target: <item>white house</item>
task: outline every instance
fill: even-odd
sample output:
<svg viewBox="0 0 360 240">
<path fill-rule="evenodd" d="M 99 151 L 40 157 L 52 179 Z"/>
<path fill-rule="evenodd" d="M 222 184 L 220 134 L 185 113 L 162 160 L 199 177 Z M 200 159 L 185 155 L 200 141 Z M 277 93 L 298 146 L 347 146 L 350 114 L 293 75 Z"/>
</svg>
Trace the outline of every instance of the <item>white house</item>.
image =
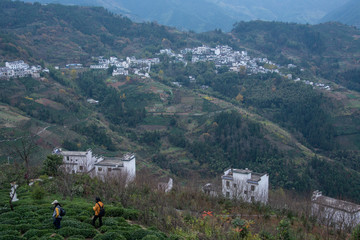
<svg viewBox="0 0 360 240">
<path fill-rule="evenodd" d="M 6 61 L 5 66 L 13 70 L 22 69 L 28 69 L 29 67 L 29 65 L 22 60 L 20 60 L 18 61 L 11 62 L 7 62 Z"/>
<path fill-rule="evenodd" d="M 103 160 L 103 158 L 101 157 L 94 156 L 91 149 L 89 149 L 86 151 L 63 151 L 60 149 L 56 149 L 59 150 L 54 152 L 63 156 L 63 166 L 65 167 L 65 171 L 69 172 L 70 173 L 87 173 L 91 172 L 94 168 L 95 163 L 97 163 Z"/>
<path fill-rule="evenodd" d="M 129 182 L 134 180 L 136 176 L 136 160 L 135 155 L 131 153 L 126 153 L 123 157 L 107 158 L 95 164 L 95 173 L 94 171 L 95 176 L 99 177 L 104 180 L 107 177 L 114 177 L 118 176 L 119 177 L 121 176 L 126 177 L 126 182 Z"/>
<path fill-rule="evenodd" d="M 113 176 L 122 174 L 126 177 L 126 181 L 131 181 L 135 179 L 136 175 L 136 159 L 134 154 L 130 153 L 125 154 L 122 158 L 105 158 L 102 156 L 94 156 L 91 149 L 84 151 L 63 151 L 58 148 L 54 150 L 54 154 L 59 154 L 63 156 L 63 165 L 65 169 L 68 173 L 89 173 L 92 177 L 95 176 L 99 177 L 104 180 L 106 176 L 112 177 Z"/>
<path fill-rule="evenodd" d="M 247 202 L 260 202 L 266 204 L 268 201 L 269 177 L 269 175 L 265 173 L 256 173 L 251 171 L 247 169 L 232 169 L 232 168 L 225 171 L 222 177 L 222 191 L 223 195 L 229 198 L 240 198 Z"/>
<path fill-rule="evenodd" d="M 329 226 L 333 226 L 339 229 L 351 229 L 360 223 L 360 205 L 345 201 L 323 196 L 322 192 L 318 191 L 314 191 L 311 200 L 311 211 L 313 216 L 317 217 L 318 221 L 322 224 Z"/>
</svg>

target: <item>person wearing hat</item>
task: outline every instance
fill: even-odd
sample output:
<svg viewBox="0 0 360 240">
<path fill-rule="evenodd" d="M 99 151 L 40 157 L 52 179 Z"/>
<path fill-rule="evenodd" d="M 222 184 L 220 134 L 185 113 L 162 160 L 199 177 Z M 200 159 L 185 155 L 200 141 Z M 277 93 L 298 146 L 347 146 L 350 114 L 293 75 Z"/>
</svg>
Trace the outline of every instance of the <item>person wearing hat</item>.
<svg viewBox="0 0 360 240">
<path fill-rule="evenodd" d="M 62 218 L 60 214 L 61 208 L 60 210 L 61 206 L 57 200 L 54 200 L 52 203 L 53 206 L 54 204 L 54 209 L 53 214 L 52 216 L 54 220 L 53 223 L 56 229 L 59 229 L 61 226 L 60 225 Z"/>
<path fill-rule="evenodd" d="M 92 225 L 95 226 L 95 222 L 99 217 L 99 225 L 101 228 L 102 224 L 102 219 L 104 211 L 103 208 L 104 210 L 104 205 L 101 201 L 99 197 L 96 197 L 95 202 L 96 202 L 94 208 L 93 206 L 94 214 L 92 222 Z"/>
</svg>

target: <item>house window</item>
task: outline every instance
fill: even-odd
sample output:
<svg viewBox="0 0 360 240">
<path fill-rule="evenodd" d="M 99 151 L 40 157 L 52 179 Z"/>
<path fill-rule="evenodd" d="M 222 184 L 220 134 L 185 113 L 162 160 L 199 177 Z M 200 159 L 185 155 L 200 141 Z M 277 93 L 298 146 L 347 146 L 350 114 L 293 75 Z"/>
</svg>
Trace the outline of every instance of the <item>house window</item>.
<svg viewBox="0 0 360 240">
<path fill-rule="evenodd" d="M 249 192 L 246 190 L 245 189 L 244 194 L 247 194 Z"/>
<path fill-rule="evenodd" d="M 226 181 L 226 187 L 229 188 L 230 186 L 230 182 L 228 181 Z"/>
<path fill-rule="evenodd" d="M 72 170 L 73 175 L 75 172 L 75 170 Z"/>
<path fill-rule="evenodd" d="M 108 168 L 108 172 L 111 172 L 112 170 L 112 168 Z"/>
<path fill-rule="evenodd" d="M 226 192 L 226 197 L 230 197 L 230 192 Z"/>
<path fill-rule="evenodd" d="M 67 161 L 69 161 L 69 156 L 66 157 Z"/>
<path fill-rule="evenodd" d="M 253 196 L 251 196 L 251 202 L 255 202 L 255 197 Z"/>
<path fill-rule="evenodd" d="M 233 184 L 234 188 L 237 188 L 237 184 Z"/>
<path fill-rule="evenodd" d="M 83 166 L 79 166 L 79 170 L 82 171 L 83 171 Z"/>
<path fill-rule="evenodd" d="M 251 191 L 255 191 L 255 186 L 253 184 L 251 187 Z"/>
<path fill-rule="evenodd" d="M 98 171 L 102 171 L 102 168 L 100 167 L 99 166 Z"/>
</svg>

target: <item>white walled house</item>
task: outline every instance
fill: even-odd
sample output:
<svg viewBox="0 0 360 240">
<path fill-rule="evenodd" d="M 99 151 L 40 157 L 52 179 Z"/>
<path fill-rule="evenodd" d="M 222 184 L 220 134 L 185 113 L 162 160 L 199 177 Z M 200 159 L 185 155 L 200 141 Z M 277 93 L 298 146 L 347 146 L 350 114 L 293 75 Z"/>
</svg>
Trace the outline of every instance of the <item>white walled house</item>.
<svg viewBox="0 0 360 240">
<path fill-rule="evenodd" d="M 63 156 L 63 164 L 65 168 L 65 170 L 69 173 L 87 173 L 91 172 L 94 168 L 95 163 L 102 161 L 103 159 L 102 157 L 98 157 L 93 155 L 91 149 L 90 149 L 86 151 L 64 151 L 60 150 L 58 153 Z"/>
<path fill-rule="evenodd" d="M 236 199 L 241 199 L 247 202 L 260 202 L 264 204 L 268 202 L 269 179 L 269 175 L 265 173 L 256 173 L 251 171 L 247 169 L 232 169 L 232 168 L 225 171 L 222 177 L 222 192 L 225 197 Z"/>
<path fill-rule="evenodd" d="M 58 148 L 54 150 L 54 154 L 59 154 L 63 156 L 63 165 L 66 172 L 71 173 L 86 173 L 93 177 L 100 177 L 103 181 L 107 177 L 112 177 L 121 175 L 126 176 L 126 181 L 128 182 L 134 180 L 136 176 L 136 159 L 134 154 L 130 153 L 125 154 L 123 157 L 105 158 L 101 156 L 94 156 L 91 149 L 84 151 L 63 151 Z"/>
<path fill-rule="evenodd" d="M 103 180 L 107 177 L 119 177 L 123 176 L 125 178 L 126 176 L 126 182 L 130 182 L 134 180 L 136 176 L 136 160 L 135 155 L 131 153 L 126 153 L 123 157 L 107 158 L 95 164 L 95 170 L 94 172 L 95 176 L 99 177 Z"/>
<path fill-rule="evenodd" d="M 332 226 L 338 229 L 351 229 L 360 224 L 360 205 L 349 202 L 328 197 L 322 195 L 322 192 L 318 191 L 314 191 L 311 200 L 311 211 L 312 215 L 318 219 L 319 223 L 323 224 L 327 226 Z"/>
</svg>

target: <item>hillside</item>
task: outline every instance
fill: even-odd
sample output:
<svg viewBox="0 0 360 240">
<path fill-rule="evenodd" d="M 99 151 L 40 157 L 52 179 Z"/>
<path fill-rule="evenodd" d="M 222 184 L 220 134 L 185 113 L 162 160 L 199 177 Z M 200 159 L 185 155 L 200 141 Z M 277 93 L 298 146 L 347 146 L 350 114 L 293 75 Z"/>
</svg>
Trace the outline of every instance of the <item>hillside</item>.
<svg viewBox="0 0 360 240">
<path fill-rule="evenodd" d="M 1 55 L 0 61 L 16 59 L 20 58 L 25 59 L 31 62 L 39 62 L 43 60 L 49 63 L 58 64 L 62 64 L 76 62 L 87 62 L 92 56 L 107 55 L 117 55 L 140 54 L 139 50 L 142 49 L 141 54 L 153 54 L 161 48 L 171 47 L 173 48 L 186 47 L 192 41 L 185 41 L 186 34 L 152 23 L 137 24 L 130 21 L 129 19 L 115 15 L 102 8 L 92 8 L 86 7 L 55 5 L 25 4 L 21 2 L 14 2 L 3 0 L 0 3 L 0 15 L 3 17 L 0 23 L 1 29 L 0 35 Z M 177 46 L 171 44 L 176 42 Z"/>
<path fill-rule="evenodd" d="M 113 179 L 105 184 L 97 179 L 92 179 L 85 175 L 69 175 L 61 173 L 50 178 L 44 174 L 31 186 L 26 185 L 22 179 L 20 166 L 2 165 L 7 170 L 0 172 L 0 201 L 2 205 L 0 209 L 0 239 L 32 240 L 43 239 L 75 240 L 84 239 L 105 240 L 109 239 L 118 240 L 168 240 L 201 239 L 209 240 L 216 239 L 281 239 L 285 238 L 296 239 L 312 238 L 325 239 L 336 239 L 350 237 L 346 231 L 337 231 L 318 224 L 310 217 L 309 202 L 298 198 L 286 197 L 283 190 L 273 192 L 274 204 L 279 207 L 272 207 L 227 200 L 222 197 L 211 197 L 201 192 L 196 188 L 176 186 L 170 193 L 164 193 L 156 189 L 156 180 L 145 172 L 140 172 L 135 182 L 125 187 L 123 182 Z M 97 223 L 91 226 L 95 196 L 100 197 L 105 206 L 105 214 L 102 227 Z M 51 203 L 56 198 L 66 211 L 59 230 L 54 229 L 52 217 L 53 209 Z M 12 210 L 9 201 L 9 184 L 4 184 L 9 180 L 14 180 L 18 182 L 17 196 L 19 200 L 11 203 Z"/>
<path fill-rule="evenodd" d="M 231 30 L 234 23 L 240 21 L 260 20 L 271 21 L 277 21 L 303 23 L 308 23 L 312 24 L 316 23 L 324 16 L 331 11 L 343 5 L 347 1 L 337 0 L 328 1 L 322 0 L 313 1 L 309 0 L 297 1 L 288 0 L 284 1 L 268 0 L 253 1 L 249 0 L 203 0 L 191 1 L 187 0 L 183 1 L 175 0 L 170 1 L 158 0 L 149 2 L 137 0 L 116 0 L 86 0 L 78 1 L 68 0 L 64 1 L 52 0 L 40 0 L 41 3 L 56 3 L 73 5 L 94 6 L 101 6 L 113 12 L 127 16 L 133 20 L 138 21 L 154 21 L 164 25 L 176 27 L 179 29 L 193 30 L 197 32 L 211 31 L 215 29 L 221 29 L 227 32 Z"/>
<path fill-rule="evenodd" d="M 172 176 L 186 184 L 197 178 L 200 182 L 215 179 L 226 167 L 246 168 L 271 174 L 272 188 L 284 188 L 306 193 L 319 188 L 329 195 L 359 201 L 359 190 L 359 180 L 359 94 L 356 89 L 350 90 L 343 87 L 347 69 L 356 68 L 359 49 L 358 30 L 337 24 L 325 24 L 313 26 L 293 24 L 261 22 L 238 23 L 230 35 L 217 31 L 200 34 L 180 32 L 174 29 L 149 23 L 137 24 L 128 19 L 114 15 L 101 8 L 53 5 L 27 4 L 17 2 L 1 1 L 1 54 L 2 62 L 21 59 L 34 64 L 40 64 L 50 68 L 49 73 L 41 73 L 41 78 L 17 78 L 0 82 L 1 110 L 1 161 L 19 161 L 18 156 L 8 153 L 18 142 L 13 140 L 28 134 L 34 135 L 38 148 L 31 160 L 34 165 L 40 164 L 52 149 L 60 146 L 69 150 L 83 150 L 92 147 L 95 153 L 114 157 L 128 151 L 137 152 L 138 169 L 150 169 L 156 176 Z M 162 47 L 178 50 L 204 44 L 212 46 L 229 44 L 236 50 L 246 50 L 253 56 L 268 57 L 277 64 L 261 64 L 264 69 L 277 68 L 282 74 L 273 73 L 245 74 L 246 72 L 229 72 L 227 67 L 218 68 L 211 62 L 189 62 L 185 64 L 165 55 L 159 56 L 160 63 L 151 67 L 150 78 L 144 78 L 135 74 L 113 77 L 110 70 L 90 70 L 86 68 L 92 61 L 92 56 L 143 57 L 155 57 Z M 331 85 L 332 92 L 311 87 L 310 82 Z M 84 63 L 84 69 L 72 69 L 62 68 L 66 63 Z M 94 105 L 86 102 L 90 98 L 98 100 L 100 104 Z M 292 74 L 294 80 L 301 78 L 298 82 L 289 80 L 288 74 Z M 332 179 L 324 169 L 332 169 Z M 286 66 L 290 63 L 297 64 L 292 69 Z M 61 69 L 54 69 L 53 65 L 60 65 Z M 191 75 L 197 81 L 189 81 Z"/>
<path fill-rule="evenodd" d="M 360 16 L 359 18 L 360 5 L 359 1 L 353 0 L 348 2 L 343 6 L 337 9 L 332 11 L 323 17 L 320 21 L 321 22 L 327 22 L 331 21 L 334 22 L 334 21 L 338 22 L 359 28 L 360 28 Z"/>
</svg>

